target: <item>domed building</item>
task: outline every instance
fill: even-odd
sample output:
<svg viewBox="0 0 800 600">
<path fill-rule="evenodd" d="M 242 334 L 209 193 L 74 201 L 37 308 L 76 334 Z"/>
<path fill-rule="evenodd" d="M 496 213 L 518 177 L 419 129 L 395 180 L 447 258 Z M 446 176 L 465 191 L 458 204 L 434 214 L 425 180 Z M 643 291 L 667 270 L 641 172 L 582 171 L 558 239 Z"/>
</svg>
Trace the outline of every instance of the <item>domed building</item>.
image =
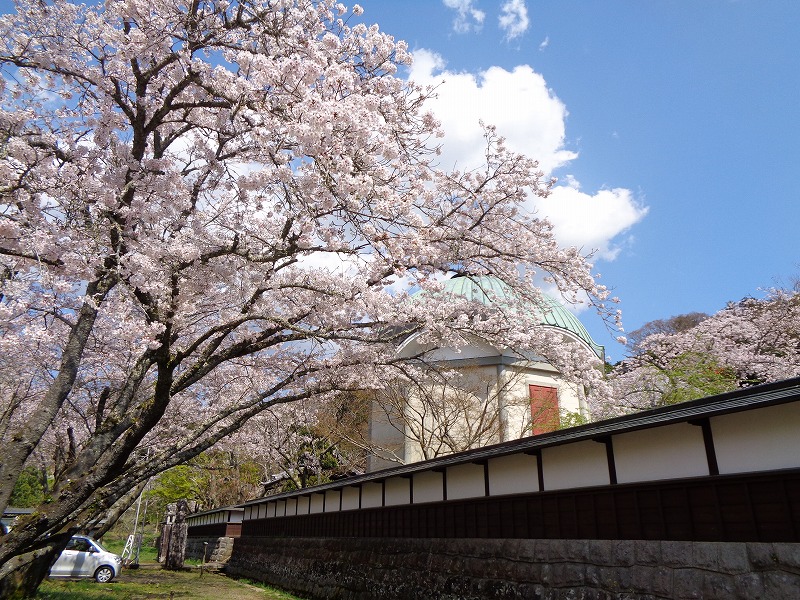
<svg viewBox="0 0 800 600">
<path fill-rule="evenodd" d="M 588 410 L 582 393 L 560 377 L 559 372 L 542 357 L 508 348 L 498 348 L 474 335 L 469 344 L 458 348 L 441 348 L 426 353 L 427 361 L 432 365 L 421 382 L 397 382 L 389 384 L 373 403 L 369 433 L 372 451 L 367 464 L 368 471 L 429 459 L 437 456 L 551 431 L 559 427 L 563 419 L 587 415 Z M 542 305 L 529 308 L 542 326 L 555 329 L 566 343 L 579 343 L 604 362 L 604 348 L 595 342 L 581 322 L 556 299 L 543 293 Z M 445 282 L 443 291 L 461 296 L 489 307 L 509 297 L 510 291 L 501 280 L 488 276 L 465 276 L 457 275 Z M 408 337 L 397 349 L 401 357 L 412 357 L 428 350 L 419 343 L 419 333 Z"/>
</svg>

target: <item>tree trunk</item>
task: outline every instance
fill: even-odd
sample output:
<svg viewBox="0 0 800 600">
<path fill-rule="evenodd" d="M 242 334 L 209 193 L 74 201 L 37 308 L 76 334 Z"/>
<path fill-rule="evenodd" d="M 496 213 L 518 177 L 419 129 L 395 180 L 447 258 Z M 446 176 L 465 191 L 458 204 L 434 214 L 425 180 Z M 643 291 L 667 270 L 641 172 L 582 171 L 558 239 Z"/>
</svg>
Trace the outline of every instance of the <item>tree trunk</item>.
<svg viewBox="0 0 800 600">
<path fill-rule="evenodd" d="M 31 546 L 26 552 L 15 556 L 0 567 L 0 600 L 14 600 L 34 597 L 38 588 L 43 580 L 48 574 L 50 568 L 66 545 L 71 537 L 72 533 L 68 531 L 50 537 L 46 540 Z"/>
<path fill-rule="evenodd" d="M 185 520 L 188 515 L 188 504 L 186 500 L 178 500 L 175 519 L 172 525 L 170 535 L 167 541 L 167 550 L 164 565 L 164 569 L 175 570 L 182 570 L 184 565 L 188 525 Z"/>
</svg>

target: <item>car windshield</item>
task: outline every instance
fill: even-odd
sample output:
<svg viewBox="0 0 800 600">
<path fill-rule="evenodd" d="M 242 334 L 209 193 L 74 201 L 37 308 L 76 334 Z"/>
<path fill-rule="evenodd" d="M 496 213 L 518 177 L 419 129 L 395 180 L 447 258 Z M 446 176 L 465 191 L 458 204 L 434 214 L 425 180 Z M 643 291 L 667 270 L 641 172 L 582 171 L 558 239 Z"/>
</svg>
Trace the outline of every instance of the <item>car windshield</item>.
<svg viewBox="0 0 800 600">
<path fill-rule="evenodd" d="M 86 538 L 74 538 L 68 543 L 67 548 L 69 550 L 74 550 L 86 552 L 90 552 L 97 550 L 105 552 L 106 550 L 102 547 L 100 543 L 95 540 L 90 540 Z"/>
</svg>

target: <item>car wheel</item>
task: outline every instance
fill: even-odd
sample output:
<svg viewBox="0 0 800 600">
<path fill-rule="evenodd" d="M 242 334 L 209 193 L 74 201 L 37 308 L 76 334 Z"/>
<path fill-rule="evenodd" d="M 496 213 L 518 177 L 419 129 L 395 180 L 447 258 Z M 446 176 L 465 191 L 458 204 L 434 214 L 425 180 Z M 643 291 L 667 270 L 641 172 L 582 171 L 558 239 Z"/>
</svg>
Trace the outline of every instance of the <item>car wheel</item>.
<svg viewBox="0 0 800 600">
<path fill-rule="evenodd" d="M 114 576 L 114 572 L 112 568 L 108 566 L 100 566 L 96 571 L 94 575 L 95 580 L 99 583 L 106 583 L 112 580 Z"/>
</svg>

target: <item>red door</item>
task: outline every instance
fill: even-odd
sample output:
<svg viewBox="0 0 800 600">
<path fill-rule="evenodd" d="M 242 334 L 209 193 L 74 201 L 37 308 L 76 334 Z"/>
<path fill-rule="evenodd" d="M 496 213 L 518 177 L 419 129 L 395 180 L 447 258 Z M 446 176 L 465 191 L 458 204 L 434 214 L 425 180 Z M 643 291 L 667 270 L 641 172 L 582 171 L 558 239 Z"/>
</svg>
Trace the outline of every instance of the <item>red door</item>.
<svg viewBox="0 0 800 600">
<path fill-rule="evenodd" d="M 547 386 L 529 385 L 530 394 L 532 431 L 533 435 L 550 432 L 556 430 L 560 424 L 557 388 Z"/>
</svg>

